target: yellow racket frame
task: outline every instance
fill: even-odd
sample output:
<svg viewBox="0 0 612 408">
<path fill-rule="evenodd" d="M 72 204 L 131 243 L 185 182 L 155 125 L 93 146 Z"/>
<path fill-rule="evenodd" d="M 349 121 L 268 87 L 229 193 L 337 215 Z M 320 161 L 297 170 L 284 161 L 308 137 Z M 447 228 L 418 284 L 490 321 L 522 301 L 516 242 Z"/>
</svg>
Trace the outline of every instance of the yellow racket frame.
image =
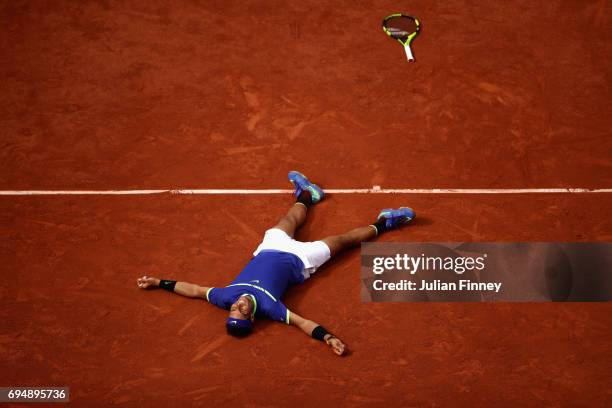
<svg viewBox="0 0 612 408">
<path fill-rule="evenodd" d="M 396 40 L 403 45 L 408 61 L 414 61 L 414 57 L 410 45 L 411 43 L 418 34 L 420 30 L 420 21 L 415 17 L 408 15 L 400 13 L 396 13 L 388 16 L 383 19 L 382 24 L 383 31 L 390 37 Z M 392 33 L 386 25 L 387 21 L 391 19 L 397 17 L 401 17 L 408 18 L 414 21 L 416 26 L 415 31 L 408 35 L 407 39 L 404 41 L 398 38 L 394 37 Z"/>
</svg>

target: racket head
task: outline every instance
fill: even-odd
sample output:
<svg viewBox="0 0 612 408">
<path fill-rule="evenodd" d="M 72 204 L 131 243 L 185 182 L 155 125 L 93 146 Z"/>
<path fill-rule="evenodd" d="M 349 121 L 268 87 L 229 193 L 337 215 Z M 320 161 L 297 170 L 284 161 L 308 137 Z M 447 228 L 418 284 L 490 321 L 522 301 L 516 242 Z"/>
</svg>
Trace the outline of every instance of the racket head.
<svg viewBox="0 0 612 408">
<path fill-rule="evenodd" d="M 390 37 L 395 39 L 403 45 L 405 46 L 409 45 L 418 34 L 420 30 L 420 21 L 415 17 L 400 13 L 395 13 L 384 18 L 382 23 L 383 31 Z"/>
</svg>

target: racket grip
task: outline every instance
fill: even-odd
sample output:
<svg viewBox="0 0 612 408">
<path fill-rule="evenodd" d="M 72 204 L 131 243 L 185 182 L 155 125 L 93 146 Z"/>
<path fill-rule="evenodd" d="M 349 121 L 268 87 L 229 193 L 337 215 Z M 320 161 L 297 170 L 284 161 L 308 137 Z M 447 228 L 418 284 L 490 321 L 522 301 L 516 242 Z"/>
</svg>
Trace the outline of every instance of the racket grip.
<svg viewBox="0 0 612 408">
<path fill-rule="evenodd" d="M 404 48 L 407 58 L 409 62 L 414 62 L 414 57 L 411 50 L 410 46 L 408 44 L 404 46 Z"/>
</svg>

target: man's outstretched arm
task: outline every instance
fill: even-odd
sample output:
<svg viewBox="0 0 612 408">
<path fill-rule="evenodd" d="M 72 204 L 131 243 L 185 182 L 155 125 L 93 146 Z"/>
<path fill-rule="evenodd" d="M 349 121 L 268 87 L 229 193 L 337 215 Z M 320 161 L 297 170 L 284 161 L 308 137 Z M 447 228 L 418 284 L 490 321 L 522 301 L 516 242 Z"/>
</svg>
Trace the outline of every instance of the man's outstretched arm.
<svg viewBox="0 0 612 408">
<path fill-rule="evenodd" d="M 346 350 L 345 344 L 338 338 L 332 334 L 327 332 L 324 328 L 317 323 L 302 317 L 293 312 L 290 312 L 289 323 L 298 327 L 306 334 L 324 342 L 330 347 L 334 353 L 340 356 L 344 354 Z"/>
<path fill-rule="evenodd" d="M 186 297 L 205 299 L 206 293 L 210 288 L 186 282 L 162 280 L 158 278 L 147 276 L 146 275 L 137 279 L 138 288 L 147 289 L 161 287 L 167 290 Z"/>
</svg>

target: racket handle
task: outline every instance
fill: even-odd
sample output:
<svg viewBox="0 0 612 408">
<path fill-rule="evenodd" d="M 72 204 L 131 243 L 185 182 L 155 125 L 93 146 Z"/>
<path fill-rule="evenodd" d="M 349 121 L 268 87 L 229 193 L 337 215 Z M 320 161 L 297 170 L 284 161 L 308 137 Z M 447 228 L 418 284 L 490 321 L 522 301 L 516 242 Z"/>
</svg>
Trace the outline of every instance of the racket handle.
<svg viewBox="0 0 612 408">
<path fill-rule="evenodd" d="M 405 52 L 408 60 L 410 62 L 414 62 L 414 57 L 411 50 L 410 46 L 407 43 L 404 47 Z"/>
</svg>

